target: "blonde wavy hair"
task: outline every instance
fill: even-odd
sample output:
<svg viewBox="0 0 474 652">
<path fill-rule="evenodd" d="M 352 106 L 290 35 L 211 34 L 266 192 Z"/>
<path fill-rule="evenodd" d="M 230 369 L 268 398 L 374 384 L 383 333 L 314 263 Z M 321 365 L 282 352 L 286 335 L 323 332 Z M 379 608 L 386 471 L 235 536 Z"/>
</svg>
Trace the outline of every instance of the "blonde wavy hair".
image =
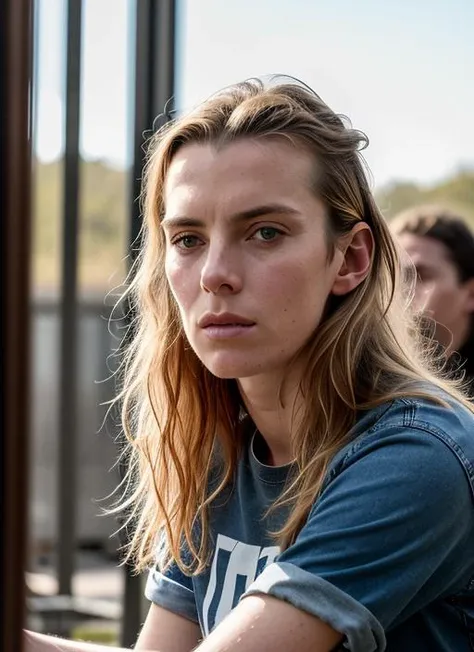
<svg viewBox="0 0 474 652">
<path fill-rule="evenodd" d="M 286 137 L 313 156 L 318 170 L 313 192 L 324 201 L 328 216 L 328 243 L 331 256 L 339 238 L 362 219 L 371 227 L 375 243 L 371 268 L 366 280 L 345 297 L 330 297 L 322 322 L 298 357 L 306 362 L 300 390 L 307 399 L 299 427 L 291 434 L 295 455 L 294 472 L 277 506 L 286 503 L 292 506 L 284 526 L 274 536 L 283 549 L 293 542 L 318 494 L 331 459 L 346 442 L 358 412 L 407 394 L 437 400 L 424 382 L 431 382 L 469 406 L 456 385 L 436 376 L 425 348 L 421 344 L 407 306 L 397 249 L 369 188 L 360 151 L 367 143 L 367 138 L 334 112 L 310 89 L 296 81 L 266 84 L 259 80 L 250 80 L 220 91 L 188 114 L 168 124 L 150 139 L 143 189 L 143 221 L 142 246 L 127 294 L 135 316 L 123 364 L 123 384 L 120 396 L 123 426 L 128 439 L 129 466 L 121 508 L 125 510 L 135 529 L 127 552 L 139 571 L 157 559 L 162 568 L 174 560 L 185 574 L 202 572 L 210 555 L 208 516 L 209 504 L 231 483 L 245 441 L 241 425 L 242 405 L 236 381 L 216 378 L 203 366 L 187 341 L 164 271 L 165 242 L 160 223 L 165 211 L 163 189 L 170 163 L 178 150 L 189 143 L 210 143 L 220 147 L 242 138 Z"/>
</svg>

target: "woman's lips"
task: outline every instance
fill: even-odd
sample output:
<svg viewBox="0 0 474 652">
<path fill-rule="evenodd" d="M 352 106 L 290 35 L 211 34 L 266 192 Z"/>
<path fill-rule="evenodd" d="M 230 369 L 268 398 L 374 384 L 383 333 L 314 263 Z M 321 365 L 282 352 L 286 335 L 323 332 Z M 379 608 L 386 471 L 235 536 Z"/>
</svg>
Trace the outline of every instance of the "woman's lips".
<svg viewBox="0 0 474 652">
<path fill-rule="evenodd" d="M 249 324 L 230 323 L 226 324 L 210 324 L 202 329 L 208 338 L 213 339 L 222 339 L 242 337 L 247 335 L 255 328 L 255 324 Z"/>
<path fill-rule="evenodd" d="M 206 334 L 209 339 L 225 339 L 241 337 L 248 335 L 255 327 L 256 323 L 247 318 L 236 313 L 228 312 L 221 312 L 217 313 L 207 312 L 198 320 L 198 325 Z"/>
</svg>

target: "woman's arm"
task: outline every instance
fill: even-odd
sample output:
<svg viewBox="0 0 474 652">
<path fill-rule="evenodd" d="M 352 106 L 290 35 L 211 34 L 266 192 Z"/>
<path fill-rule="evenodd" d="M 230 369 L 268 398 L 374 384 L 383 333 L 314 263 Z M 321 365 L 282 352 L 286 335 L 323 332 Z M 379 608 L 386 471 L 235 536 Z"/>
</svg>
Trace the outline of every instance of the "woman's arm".
<svg viewBox="0 0 474 652">
<path fill-rule="evenodd" d="M 198 624 L 186 618 L 152 603 L 135 647 L 136 650 L 144 651 L 175 652 L 190 652 L 196 648 L 199 642 L 202 637 L 200 628 Z"/>
<path fill-rule="evenodd" d="M 122 648 L 113 648 L 106 646 L 92 644 L 62 639 L 51 636 L 29 631 L 24 631 L 24 639 L 23 652 L 103 652 L 107 651 L 114 652 L 127 652 Z"/>
<path fill-rule="evenodd" d="M 266 595 L 257 596 L 252 595 L 242 600 L 218 626 L 210 634 L 196 650 L 196 652 L 286 652 L 290 650 L 298 650 L 298 652 L 331 652 L 339 648 L 344 636 L 318 618 L 283 601 Z"/>
<path fill-rule="evenodd" d="M 135 648 L 143 652 L 191 652 L 198 644 L 201 635 L 199 625 L 185 618 L 156 605 L 152 605 L 149 611 Z M 67 640 L 27 631 L 24 640 L 24 652 L 128 652 L 123 648 L 106 646 Z"/>
</svg>

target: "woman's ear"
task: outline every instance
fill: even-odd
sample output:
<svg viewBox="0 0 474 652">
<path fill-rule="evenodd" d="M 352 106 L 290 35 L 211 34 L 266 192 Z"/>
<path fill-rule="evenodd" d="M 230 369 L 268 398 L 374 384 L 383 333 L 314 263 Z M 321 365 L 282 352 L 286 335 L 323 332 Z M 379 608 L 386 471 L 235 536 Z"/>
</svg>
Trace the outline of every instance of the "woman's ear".
<svg viewBox="0 0 474 652">
<path fill-rule="evenodd" d="M 341 296 L 347 294 L 358 286 L 367 276 L 370 270 L 372 259 L 374 244 L 373 236 L 369 226 L 364 222 L 358 222 L 347 235 L 343 237 L 337 246 L 343 254 L 343 261 L 336 275 L 331 291 L 332 294 Z"/>
</svg>

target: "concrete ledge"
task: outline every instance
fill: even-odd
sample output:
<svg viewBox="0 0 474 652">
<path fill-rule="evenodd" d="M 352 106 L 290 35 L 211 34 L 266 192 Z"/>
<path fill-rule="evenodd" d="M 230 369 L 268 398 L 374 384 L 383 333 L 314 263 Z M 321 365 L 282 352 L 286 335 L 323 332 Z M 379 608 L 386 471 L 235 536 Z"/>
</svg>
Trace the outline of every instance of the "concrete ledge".
<svg viewBox="0 0 474 652">
<path fill-rule="evenodd" d="M 71 596 L 56 595 L 54 596 L 31 596 L 27 598 L 27 606 L 29 610 L 44 618 L 61 614 L 68 617 L 76 618 L 82 620 L 86 618 L 110 620 L 120 620 L 122 613 L 122 607 L 120 603 L 107 600 L 86 598 Z"/>
</svg>

